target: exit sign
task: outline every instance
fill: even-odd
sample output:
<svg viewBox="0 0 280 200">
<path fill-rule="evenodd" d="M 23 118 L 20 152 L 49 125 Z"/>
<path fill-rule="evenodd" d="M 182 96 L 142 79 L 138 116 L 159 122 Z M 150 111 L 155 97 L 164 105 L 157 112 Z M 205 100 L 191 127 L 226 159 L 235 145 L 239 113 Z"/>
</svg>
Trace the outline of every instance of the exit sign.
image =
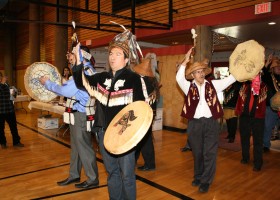
<svg viewBox="0 0 280 200">
<path fill-rule="evenodd" d="M 255 14 L 260 14 L 267 13 L 271 12 L 271 2 L 266 2 L 268 3 L 264 3 L 255 5 Z"/>
</svg>

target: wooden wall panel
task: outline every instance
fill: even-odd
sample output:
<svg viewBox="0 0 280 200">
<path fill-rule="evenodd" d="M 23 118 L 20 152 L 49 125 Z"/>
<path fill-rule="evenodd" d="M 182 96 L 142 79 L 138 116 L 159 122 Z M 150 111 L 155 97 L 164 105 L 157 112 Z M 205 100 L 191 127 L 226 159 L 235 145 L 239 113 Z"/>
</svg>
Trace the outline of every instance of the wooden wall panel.
<svg viewBox="0 0 280 200">
<path fill-rule="evenodd" d="M 22 89 L 21 90 L 23 94 L 28 94 L 25 88 L 24 83 L 24 76 L 26 69 L 19 69 L 21 70 L 17 70 L 16 73 L 17 80 L 16 84 L 16 88 Z"/>
<path fill-rule="evenodd" d="M 30 60 L 29 41 L 29 26 L 25 24 L 18 24 L 16 36 L 17 39 L 16 44 L 16 63 L 17 69 L 22 66 L 25 66 L 30 64 Z"/>
<path fill-rule="evenodd" d="M 161 77 L 161 82 L 162 86 L 160 90 L 161 94 L 163 97 L 163 122 L 164 126 L 174 127 L 182 129 L 186 129 L 187 124 L 185 120 L 180 116 L 183 104 L 184 97 L 182 92 L 177 83 L 176 80 L 177 63 L 181 61 L 183 59 L 184 55 L 177 55 L 173 56 L 160 56 L 156 58 L 159 62 L 159 70 Z"/>
<path fill-rule="evenodd" d="M 41 27 L 41 31 L 42 29 L 40 37 L 41 38 L 40 43 L 41 48 L 40 49 L 41 52 L 40 53 L 41 61 L 45 61 L 48 62 L 53 63 L 55 56 L 54 58 L 55 39 L 55 27 L 57 26 L 51 25 L 45 25 Z M 55 21 L 56 19 L 56 11 L 54 8 L 48 7 L 44 7 L 43 11 L 44 15 L 42 17 L 44 21 Z"/>
<path fill-rule="evenodd" d="M 253 6 L 258 3 L 262 3 L 262 0 L 237 0 L 233 1 L 229 0 L 187 0 L 173 0 L 173 9 L 178 11 L 178 13 L 174 12 L 173 15 L 173 21 L 176 21 L 211 14 L 230 10 L 249 6 Z M 136 7 L 136 18 L 158 22 L 163 23 L 168 23 L 168 2 L 165 0 L 157 0 L 157 1 L 142 5 Z M 91 40 L 98 40 L 98 38 L 103 38 L 107 36 L 114 36 L 114 33 L 99 31 L 83 29 L 77 31 L 80 41 Z M 76 13 L 76 19 L 80 22 L 86 24 L 95 24 L 97 20 L 97 15 L 93 14 L 80 13 Z M 110 20 L 112 20 L 124 25 L 131 25 L 130 21 L 125 19 L 115 18 L 111 16 L 107 16 L 101 15 L 101 23 L 106 23 L 108 24 Z M 111 13 L 111 1 L 107 1 L 103 0 L 101 3 L 101 12 Z M 116 13 L 116 14 L 124 16 L 131 17 L 131 10 L 126 10 Z M 97 10 L 97 6 L 95 1 L 90 1 L 89 4 L 90 9 Z M 75 6 L 80 6 L 81 8 L 85 8 L 84 1 L 80 2 L 76 0 Z M 117 27 L 116 28 L 108 27 L 108 28 L 116 30 L 121 31 L 121 28 Z M 147 25 L 151 26 L 151 24 L 143 23 L 143 22 L 136 25 Z"/>
</svg>

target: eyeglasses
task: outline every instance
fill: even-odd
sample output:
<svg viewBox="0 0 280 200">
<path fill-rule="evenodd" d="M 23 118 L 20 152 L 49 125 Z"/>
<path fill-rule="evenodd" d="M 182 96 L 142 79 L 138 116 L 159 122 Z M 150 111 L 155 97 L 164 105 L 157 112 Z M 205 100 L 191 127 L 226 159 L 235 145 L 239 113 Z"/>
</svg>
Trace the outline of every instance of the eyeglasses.
<svg viewBox="0 0 280 200">
<path fill-rule="evenodd" d="M 192 73 L 194 74 L 205 74 L 205 69 L 200 69 L 202 70 L 197 70 Z"/>
</svg>

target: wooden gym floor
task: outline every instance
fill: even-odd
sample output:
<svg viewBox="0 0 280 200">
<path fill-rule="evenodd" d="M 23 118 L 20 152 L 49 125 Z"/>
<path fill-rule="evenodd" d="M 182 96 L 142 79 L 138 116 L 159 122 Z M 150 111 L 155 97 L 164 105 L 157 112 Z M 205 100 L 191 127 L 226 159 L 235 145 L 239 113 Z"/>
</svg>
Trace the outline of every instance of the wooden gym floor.
<svg viewBox="0 0 280 200">
<path fill-rule="evenodd" d="M 263 169 L 259 172 L 252 172 L 252 161 L 247 165 L 240 164 L 241 155 L 241 151 L 237 152 L 221 149 L 218 150 L 217 168 L 215 179 L 207 194 L 200 194 L 197 187 L 190 186 L 193 179 L 193 160 L 191 152 L 180 152 L 180 147 L 183 147 L 186 141 L 186 134 L 163 130 L 161 131 L 154 131 L 154 140 L 156 156 L 156 171 L 142 172 L 136 169 L 137 181 L 137 199 L 149 199 L 153 200 L 162 199 L 196 199 L 206 200 L 211 199 L 220 200 L 235 199 L 256 200 L 263 199 L 267 200 L 280 199 L 279 187 L 280 175 L 280 152 L 272 151 L 264 155 L 264 162 Z M 5 130 L 8 143 L 8 149 L 0 149 L 0 199 L 86 199 L 99 200 L 108 199 L 107 184 L 107 177 L 100 153 L 97 151 L 100 184 L 99 187 L 86 190 L 76 189 L 73 184 L 66 186 L 59 186 L 55 183 L 68 177 L 70 145 L 69 144 L 69 132 L 62 136 L 65 129 L 61 129 L 58 136 L 56 136 L 57 129 L 49 130 L 38 129 L 36 126 L 39 111 L 33 110 L 27 114 L 19 109 L 17 112 L 18 130 L 24 144 L 25 148 L 14 148 L 12 145 L 12 140 L 9 128 L 7 124 Z M 141 157 L 137 164 L 138 167 L 143 164 L 143 160 Z M 87 179 L 83 173 L 80 181 Z M 97 148 L 94 143 L 94 148 Z"/>
</svg>

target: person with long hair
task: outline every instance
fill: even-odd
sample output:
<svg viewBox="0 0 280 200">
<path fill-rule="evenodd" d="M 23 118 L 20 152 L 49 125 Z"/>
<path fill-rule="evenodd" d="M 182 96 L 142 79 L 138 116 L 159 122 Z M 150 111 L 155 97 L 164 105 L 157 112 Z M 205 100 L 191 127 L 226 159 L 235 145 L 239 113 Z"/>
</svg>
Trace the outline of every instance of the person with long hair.
<svg viewBox="0 0 280 200">
<path fill-rule="evenodd" d="M 62 71 L 62 75 L 61 73 L 62 78 L 61 83 L 64 84 L 71 78 L 72 78 L 72 74 L 70 68 L 67 66 L 65 66 Z M 60 97 L 59 104 L 62 105 L 67 99 L 67 97 L 61 96 Z"/>
<path fill-rule="evenodd" d="M 62 83 L 63 83 L 69 80 L 72 75 L 70 68 L 67 66 L 65 67 L 64 67 L 61 76 L 62 74 Z"/>
</svg>

